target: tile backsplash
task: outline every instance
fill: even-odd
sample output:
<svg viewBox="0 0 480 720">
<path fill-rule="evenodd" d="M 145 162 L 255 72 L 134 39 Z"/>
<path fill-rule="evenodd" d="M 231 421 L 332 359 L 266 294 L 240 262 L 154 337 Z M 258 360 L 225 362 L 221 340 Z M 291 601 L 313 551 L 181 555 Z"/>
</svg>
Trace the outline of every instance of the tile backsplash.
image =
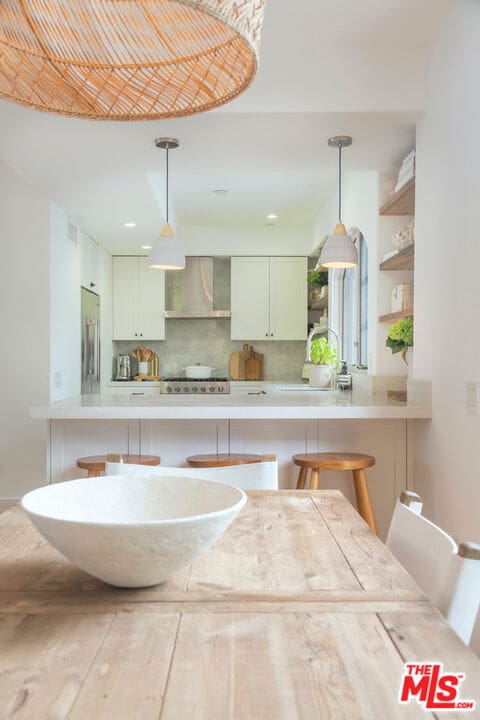
<svg viewBox="0 0 480 720">
<path fill-rule="evenodd" d="M 214 367 L 214 376 L 228 376 L 229 358 L 231 353 L 242 349 L 243 342 L 230 340 L 230 319 L 166 319 L 166 341 L 144 341 L 143 345 L 155 351 L 159 358 L 159 371 L 162 376 L 182 375 L 184 366 L 200 363 Z M 251 342 L 256 352 L 264 353 L 264 379 L 285 382 L 300 382 L 305 357 L 306 345 L 306 341 L 285 341 Z M 113 343 L 115 353 L 128 353 L 138 346 L 139 342 L 125 341 L 117 341 Z"/>
</svg>

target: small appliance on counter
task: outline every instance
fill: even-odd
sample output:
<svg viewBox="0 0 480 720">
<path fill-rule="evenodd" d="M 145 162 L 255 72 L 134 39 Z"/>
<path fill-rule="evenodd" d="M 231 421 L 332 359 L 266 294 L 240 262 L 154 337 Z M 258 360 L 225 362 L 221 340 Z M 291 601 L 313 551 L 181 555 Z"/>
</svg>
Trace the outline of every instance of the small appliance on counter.
<svg viewBox="0 0 480 720">
<path fill-rule="evenodd" d="M 163 384 L 162 392 L 169 394 L 230 394 L 230 384 L 227 378 L 217 378 L 199 379 L 195 380 L 182 377 L 174 377 L 172 378 L 165 378 Z"/>
<path fill-rule="evenodd" d="M 128 381 L 132 379 L 132 368 L 131 359 L 130 355 L 126 354 L 118 354 L 116 362 L 116 369 L 115 380 L 120 381 Z"/>
</svg>

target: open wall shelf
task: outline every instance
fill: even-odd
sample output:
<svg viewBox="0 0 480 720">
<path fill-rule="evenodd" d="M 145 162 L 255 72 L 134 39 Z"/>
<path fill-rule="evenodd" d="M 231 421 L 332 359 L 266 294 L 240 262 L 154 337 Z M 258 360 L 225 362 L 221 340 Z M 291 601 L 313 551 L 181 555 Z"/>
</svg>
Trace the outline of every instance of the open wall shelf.
<svg viewBox="0 0 480 720">
<path fill-rule="evenodd" d="M 414 215 L 415 211 L 415 178 L 412 178 L 381 207 L 379 211 L 380 215 Z"/>
<path fill-rule="evenodd" d="M 414 270 L 414 245 L 412 244 L 394 256 L 381 263 L 379 267 L 381 271 L 400 270 Z"/>
<path fill-rule="evenodd" d="M 379 317 L 379 323 L 393 323 L 399 320 L 407 317 L 413 315 L 413 308 L 409 308 L 407 309 L 396 312 L 383 315 Z"/>
</svg>

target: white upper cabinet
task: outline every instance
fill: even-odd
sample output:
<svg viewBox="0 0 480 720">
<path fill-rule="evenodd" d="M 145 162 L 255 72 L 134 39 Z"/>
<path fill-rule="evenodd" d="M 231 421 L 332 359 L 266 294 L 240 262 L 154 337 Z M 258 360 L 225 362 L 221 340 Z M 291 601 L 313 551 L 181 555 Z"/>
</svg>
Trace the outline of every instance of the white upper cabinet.
<svg viewBox="0 0 480 720">
<path fill-rule="evenodd" d="M 233 257 L 231 261 L 231 340 L 305 340 L 307 333 L 307 257 Z"/>
<path fill-rule="evenodd" d="M 270 262 L 270 338 L 277 340 L 306 340 L 308 320 L 307 315 L 307 257 L 271 257 Z"/>
<path fill-rule="evenodd" d="M 97 293 L 99 292 L 99 277 L 100 249 L 98 243 L 81 230 L 80 235 L 81 273 L 81 285 L 85 288 Z"/>
<path fill-rule="evenodd" d="M 147 257 L 125 256 L 114 256 L 112 260 L 113 264 L 113 340 L 137 340 L 142 342 L 146 340 L 165 340 L 165 271 L 150 269 Z"/>
<path fill-rule="evenodd" d="M 233 257 L 231 261 L 231 339 L 266 340 L 269 336 L 269 283 L 270 265 L 269 258 L 253 257 Z"/>
</svg>

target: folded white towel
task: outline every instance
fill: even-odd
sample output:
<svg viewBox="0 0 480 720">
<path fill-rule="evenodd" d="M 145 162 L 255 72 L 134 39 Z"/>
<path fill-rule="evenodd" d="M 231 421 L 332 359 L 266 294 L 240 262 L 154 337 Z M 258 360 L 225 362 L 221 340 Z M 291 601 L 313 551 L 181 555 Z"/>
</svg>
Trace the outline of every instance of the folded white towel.
<svg viewBox="0 0 480 720">
<path fill-rule="evenodd" d="M 399 249 L 395 249 L 387 253 L 383 256 L 382 261 L 383 262 L 394 256 L 399 253 Z"/>
<path fill-rule="evenodd" d="M 416 150 L 414 149 L 412 149 L 412 150 L 403 160 L 402 164 L 405 164 L 409 162 L 414 160 L 416 154 Z"/>
<path fill-rule="evenodd" d="M 410 160 L 410 161 L 402 163 L 401 167 L 399 172 L 401 172 L 409 169 L 415 167 L 415 159 Z"/>
<path fill-rule="evenodd" d="M 395 187 L 395 192 L 397 192 L 402 188 L 414 177 L 415 177 L 415 173 L 413 172 L 410 174 L 406 175 L 399 178 Z"/>
</svg>

